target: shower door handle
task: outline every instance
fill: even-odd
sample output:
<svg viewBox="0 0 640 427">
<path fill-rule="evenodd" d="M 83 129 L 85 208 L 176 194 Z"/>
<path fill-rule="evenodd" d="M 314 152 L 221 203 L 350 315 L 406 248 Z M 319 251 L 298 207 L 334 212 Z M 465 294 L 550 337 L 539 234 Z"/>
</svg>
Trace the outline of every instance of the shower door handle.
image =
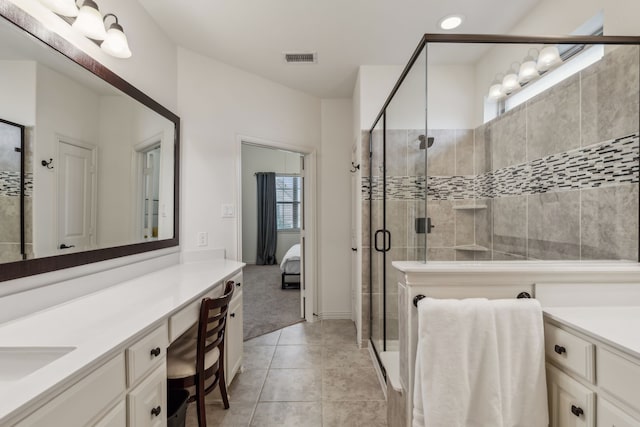
<svg viewBox="0 0 640 427">
<path fill-rule="evenodd" d="M 380 252 L 384 252 L 384 249 L 381 249 L 378 244 L 378 238 L 379 234 L 384 233 L 384 230 L 377 230 L 374 235 L 374 246 L 376 251 Z"/>
<path fill-rule="evenodd" d="M 388 230 L 384 230 L 380 229 L 375 232 L 374 239 L 374 246 L 377 252 L 386 252 L 390 250 L 391 246 L 391 234 Z M 381 232 L 383 235 L 383 246 L 384 247 L 380 248 L 378 242 L 378 237 Z"/>
</svg>

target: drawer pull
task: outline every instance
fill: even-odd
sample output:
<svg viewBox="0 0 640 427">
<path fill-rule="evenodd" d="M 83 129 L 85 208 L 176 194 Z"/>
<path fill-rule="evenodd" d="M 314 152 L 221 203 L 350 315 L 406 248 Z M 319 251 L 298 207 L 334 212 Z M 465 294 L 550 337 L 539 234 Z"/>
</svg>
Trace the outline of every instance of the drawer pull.
<svg viewBox="0 0 640 427">
<path fill-rule="evenodd" d="M 556 344 L 554 347 L 554 350 L 556 353 L 562 355 L 560 354 L 566 353 L 566 348 L 562 346 Z"/>
<path fill-rule="evenodd" d="M 150 351 L 150 353 L 152 357 L 156 357 L 160 355 L 161 351 L 160 347 L 156 347 Z"/>
<path fill-rule="evenodd" d="M 584 412 L 581 407 L 577 407 L 574 405 L 571 406 L 571 411 L 575 416 L 579 417 L 584 414 Z"/>
<path fill-rule="evenodd" d="M 151 409 L 151 414 L 156 417 L 160 415 L 161 411 L 161 407 L 159 406 L 156 407 Z"/>
<path fill-rule="evenodd" d="M 235 318 L 235 313 L 230 313 L 230 317 Z"/>
</svg>

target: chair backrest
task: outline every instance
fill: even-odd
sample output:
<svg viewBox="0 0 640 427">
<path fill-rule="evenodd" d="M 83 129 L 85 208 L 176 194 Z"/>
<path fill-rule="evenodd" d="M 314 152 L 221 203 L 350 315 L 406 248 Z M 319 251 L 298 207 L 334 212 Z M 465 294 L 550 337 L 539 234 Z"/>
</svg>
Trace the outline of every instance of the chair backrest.
<svg viewBox="0 0 640 427">
<path fill-rule="evenodd" d="M 197 371 L 202 372 L 204 371 L 205 354 L 217 347 L 220 347 L 220 360 L 223 360 L 223 347 L 228 307 L 235 288 L 235 283 L 232 281 L 228 281 L 225 286 L 224 293 L 220 297 L 214 298 L 204 298 L 201 303 L 199 320 L 197 344 L 196 365 Z"/>
</svg>

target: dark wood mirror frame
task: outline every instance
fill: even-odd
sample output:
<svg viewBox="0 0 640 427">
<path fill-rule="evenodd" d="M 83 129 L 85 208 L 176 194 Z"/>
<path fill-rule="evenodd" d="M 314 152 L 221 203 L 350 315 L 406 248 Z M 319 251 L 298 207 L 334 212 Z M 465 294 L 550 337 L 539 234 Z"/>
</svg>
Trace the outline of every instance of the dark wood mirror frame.
<svg viewBox="0 0 640 427">
<path fill-rule="evenodd" d="M 30 15 L 15 5 L 6 0 L 0 0 L 0 15 L 10 23 L 27 32 L 32 36 L 134 99 L 174 123 L 174 205 L 173 238 L 87 251 L 0 264 L 0 281 L 5 281 L 112 259 L 175 246 L 179 246 L 179 164 L 180 118 L 151 98 L 57 34 L 48 29 Z"/>
</svg>

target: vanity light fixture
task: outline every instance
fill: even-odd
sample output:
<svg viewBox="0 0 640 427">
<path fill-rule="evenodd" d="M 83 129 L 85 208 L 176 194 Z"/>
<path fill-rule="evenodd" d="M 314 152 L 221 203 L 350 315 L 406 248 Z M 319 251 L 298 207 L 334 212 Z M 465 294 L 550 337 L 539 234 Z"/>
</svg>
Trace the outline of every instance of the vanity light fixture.
<svg viewBox="0 0 640 427">
<path fill-rule="evenodd" d="M 463 15 L 456 14 L 452 14 L 454 15 L 449 15 L 442 18 L 438 23 L 439 28 L 443 30 L 452 30 L 459 27 L 462 23 L 464 19 Z"/>
<path fill-rule="evenodd" d="M 537 63 L 537 67 L 538 71 L 542 72 L 546 71 L 562 62 L 557 46 L 551 45 L 543 48 L 540 52 Z"/>
<path fill-rule="evenodd" d="M 528 55 L 524 58 L 519 70 L 518 77 L 518 82 L 522 84 L 526 83 L 540 76 L 537 67 L 537 62 L 535 57 L 538 53 L 538 49 L 533 48 L 529 50 Z"/>
<path fill-rule="evenodd" d="M 100 45 L 104 52 L 114 57 L 125 59 L 132 56 L 123 28 L 118 21 L 118 17 L 112 13 L 108 13 L 103 17 L 99 10 L 98 6 L 94 0 L 80 0 L 81 6 L 78 11 L 78 0 L 38 0 L 45 6 L 53 12 L 59 15 L 75 29 L 91 40 Z M 108 17 L 113 17 L 115 21 L 106 30 L 105 25 Z"/>
<path fill-rule="evenodd" d="M 502 89 L 505 94 L 509 94 L 521 88 L 521 86 L 518 80 L 518 75 L 516 69 L 518 69 L 519 63 L 512 63 L 511 67 L 505 76 L 502 82 Z"/>
<path fill-rule="evenodd" d="M 56 14 L 61 15 L 67 17 L 76 17 L 78 14 L 78 8 L 75 0 L 40 0 L 40 2 Z"/>
<path fill-rule="evenodd" d="M 94 40 L 104 40 L 107 36 L 103 21 L 103 17 L 99 11 L 98 5 L 92 0 L 84 0 L 77 17 L 72 26 L 72 27 L 80 32 L 87 37 Z"/>
<path fill-rule="evenodd" d="M 111 13 L 105 15 L 103 20 L 106 24 L 106 19 L 110 16 L 114 18 L 115 22 L 111 24 L 107 31 L 105 40 L 102 42 L 101 47 L 105 52 L 114 57 L 125 59 L 132 56 L 126 36 L 123 31 L 123 27 L 119 24 L 117 16 Z"/>
</svg>

